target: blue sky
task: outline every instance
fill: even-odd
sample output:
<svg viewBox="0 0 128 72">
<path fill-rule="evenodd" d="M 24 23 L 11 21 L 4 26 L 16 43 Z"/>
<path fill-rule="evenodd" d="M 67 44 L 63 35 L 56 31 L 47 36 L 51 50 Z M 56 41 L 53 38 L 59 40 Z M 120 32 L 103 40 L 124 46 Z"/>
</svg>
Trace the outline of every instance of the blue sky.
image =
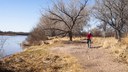
<svg viewBox="0 0 128 72">
<path fill-rule="evenodd" d="M 41 15 L 40 10 L 41 12 L 42 8 L 47 8 L 50 4 L 51 6 L 51 4 L 50 0 L 0 0 L 0 30 L 3 31 L 8 31 L 23 32 L 27 32 L 31 31 L 32 28 L 38 24 L 39 20 L 39 19 Z M 93 0 L 89 0 L 91 4 L 92 2 L 93 4 Z"/>
</svg>

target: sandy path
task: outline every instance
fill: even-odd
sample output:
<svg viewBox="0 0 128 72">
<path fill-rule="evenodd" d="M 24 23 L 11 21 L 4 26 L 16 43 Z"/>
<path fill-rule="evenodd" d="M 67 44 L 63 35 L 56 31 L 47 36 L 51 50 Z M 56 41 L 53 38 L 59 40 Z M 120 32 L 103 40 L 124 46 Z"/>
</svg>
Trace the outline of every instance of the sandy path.
<svg viewBox="0 0 128 72">
<path fill-rule="evenodd" d="M 63 46 L 59 46 L 57 47 L 51 48 L 51 52 L 52 51 L 56 53 L 67 53 L 72 55 L 76 57 L 79 61 L 79 62 L 85 70 L 85 72 L 128 72 L 128 65 L 127 65 L 123 63 L 118 61 L 114 55 L 110 53 L 110 51 L 108 49 L 98 48 L 99 47 L 95 48 L 89 48 L 91 49 L 87 48 L 87 46 L 83 43 L 79 43 L 77 44 L 64 44 Z"/>
</svg>

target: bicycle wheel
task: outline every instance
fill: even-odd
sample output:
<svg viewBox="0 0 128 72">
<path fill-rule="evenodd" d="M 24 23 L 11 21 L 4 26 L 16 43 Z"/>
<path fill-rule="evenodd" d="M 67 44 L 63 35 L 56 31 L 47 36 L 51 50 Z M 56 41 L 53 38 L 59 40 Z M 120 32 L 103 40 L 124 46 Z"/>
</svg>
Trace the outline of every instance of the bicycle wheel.
<svg viewBox="0 0 128 72">
<path fill-rule="evenodd" d="M 88 43 L 88 48 L 91 48 L 91 40 L 89 40 Z"/>
</svg>

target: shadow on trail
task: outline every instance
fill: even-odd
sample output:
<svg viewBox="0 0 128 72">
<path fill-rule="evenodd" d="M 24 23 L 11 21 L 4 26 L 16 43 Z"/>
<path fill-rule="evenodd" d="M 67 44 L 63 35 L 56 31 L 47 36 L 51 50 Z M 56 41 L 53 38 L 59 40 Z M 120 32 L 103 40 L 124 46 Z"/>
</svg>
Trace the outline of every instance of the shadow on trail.
<svg viewBox="0 0 128 72">
<path fill-rule="evenodd" d="M 87 45 L 87 41 L 85 40 L 81 41 L 61 41 L 65 44 L 70 44 L 79 45 L 83 44 L 82 45 L 84 44 Z M 95 49 L 97 49 L 103 47 L 101 46 L 93 46 L 90 48 Z M 93 44 L 93 43 L 94 42 L 90 43 Z"/>
<path fill-rule="evenodd" d="M 81 44 L 87 44 L 87 42 L 75 41 L 61 41 L 65 44 L 76 44 L 74 45 Z"/>
<path fill-rule="evenodd" d="M 93 48 L 101 48 L 103 46 L 93 46 L 95 47 L 90 47 Z"/>
</svg>

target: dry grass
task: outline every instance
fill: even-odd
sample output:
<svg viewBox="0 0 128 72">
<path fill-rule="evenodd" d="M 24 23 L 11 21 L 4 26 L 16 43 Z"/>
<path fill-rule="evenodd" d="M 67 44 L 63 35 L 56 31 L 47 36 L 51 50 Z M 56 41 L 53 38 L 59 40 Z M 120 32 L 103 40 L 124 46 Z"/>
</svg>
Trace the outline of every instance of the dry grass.
<svg viewBox="0 0 128 72">
<path fill-rule="evenodd" d="M 123 37 L 121 42 L 117 42 L 119 41 L 117 40 L 113 37 L 108 37 L 110 38 L 94 38 L 94 40 L 93 40 L 96 45 L 100 45 L 103 47 L 101 48 L 109 49 L 111 53 L 115 54 L 119 60 L 123 60 L 121 61 L 126 62 L 128 63 L 128 37 L 124 38 Z"/>
<path fill-rule="evenodd" d="M 82 72 L 82 70 L 79 64 L 77 64 L 77 60 L 73 57 L 69 55 L 59 54 L 55 54 L 48 51 L 48 49 L 51 47 L 53 47 L 57 44 L 53 44 L 51 45 L 35 46 L 30 47 L 30 48 L 25 50 L 25 51 L 21 53 L 15 54 L 7 58 L 4 58 L 4 59 L 0 61 L 0 71 L 3 72 L 11 71 L 14 72 Z M 58 44 L 60 44 L 59 42 Z"/>
<path fill-rule="evenodd" d="M 81 67 L 77 62 L 77 59 L 70 55 L 62 54 L 57 54 L 49 52 L 49 48 L 63 45 L 62 43 L 63 41 L 67 41 L 70 39 L 66 38 L 54 38 L 51 40 L 55 42 L 52 44 L 47 44 L 49 45 L 43 44 L 39 46 L 32 46 L 29 48 L 24 50 L 24 52 L 16 54 L 13 55 L 0 61 L 0 71 L 5 71 L 22 72 L 83 72 L 82 68 Z M 124 38 L 123 37 L 122 42 L 118 42 L 115 38 L 112 37 L 108 38 L 103 38 L 95 37 L 91 40 L 94 42 L 92 43 L 96 45 L 103 46 L 100 48 L 104 48 L 109 50 L 124 62 L 128 62 L 128 38 Z M 82 38 L 77 37 L 79 38 L 74 38 L 74 41 L 80 41 L 86 38 L 82 37 Z"/>
</svg>

